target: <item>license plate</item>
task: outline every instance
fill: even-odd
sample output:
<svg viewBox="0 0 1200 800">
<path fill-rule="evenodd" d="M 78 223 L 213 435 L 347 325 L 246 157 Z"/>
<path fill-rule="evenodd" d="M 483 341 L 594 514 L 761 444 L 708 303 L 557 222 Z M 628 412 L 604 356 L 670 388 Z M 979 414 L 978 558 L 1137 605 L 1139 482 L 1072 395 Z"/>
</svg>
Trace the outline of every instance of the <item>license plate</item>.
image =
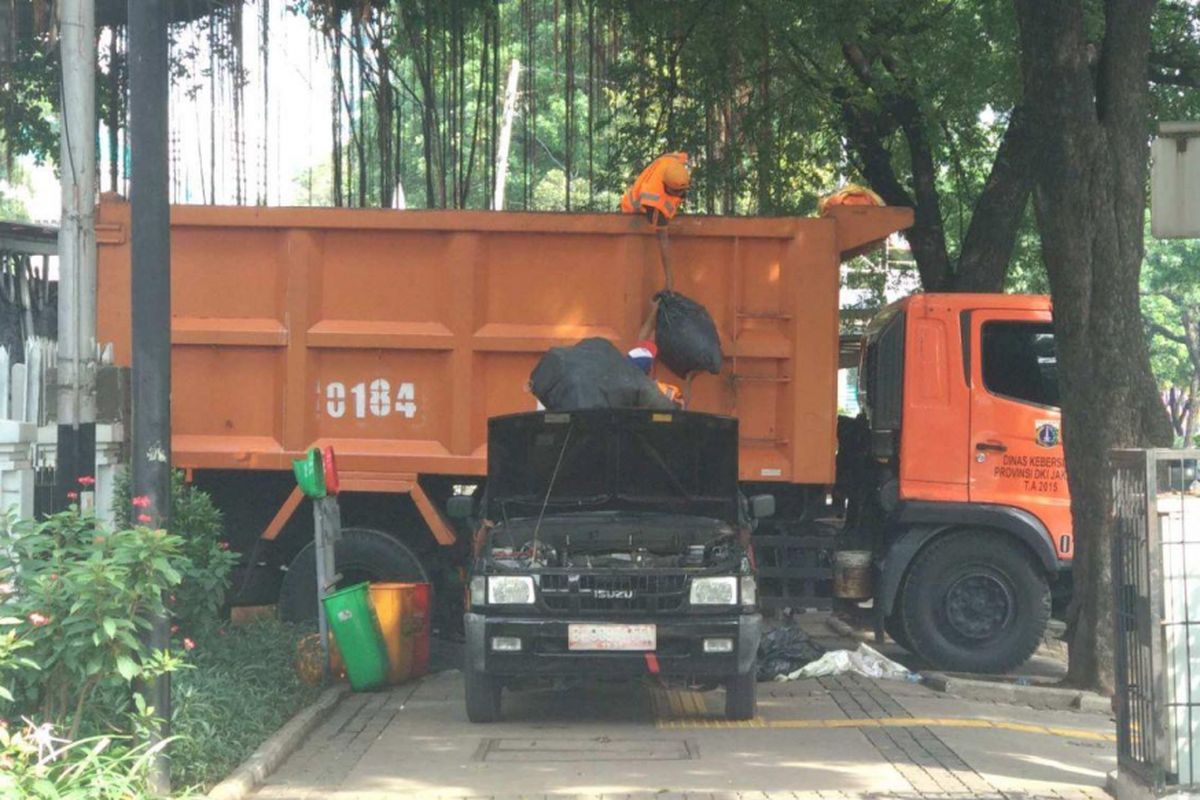
<svg viewBox="0 0 1200 800">
<path fill-rule="evenodd" d="M 652 624 L 630 625 L 602 624 L 571 624 L 568 628 L 568 649 L 574 651 L 651 651 L 656 649 L 656 626 Z"/>
</svg>

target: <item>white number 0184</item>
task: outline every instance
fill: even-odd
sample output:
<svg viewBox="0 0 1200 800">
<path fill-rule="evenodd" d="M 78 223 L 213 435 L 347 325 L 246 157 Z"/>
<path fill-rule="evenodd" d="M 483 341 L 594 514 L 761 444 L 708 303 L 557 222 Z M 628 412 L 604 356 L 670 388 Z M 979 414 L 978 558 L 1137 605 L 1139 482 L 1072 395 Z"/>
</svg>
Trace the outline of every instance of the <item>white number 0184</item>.
<svg viewBox="0 0 1200 800">
<path fill-rule="evenodd" d="M 410 419 L 416 414 L 415 391 L 413 383 L 400 383 L 393 396 L 391 383 L 386 378 L 377 378 L 368 382 L 359 382 L 349 388 L 349 403 L 354 417 L 360 419 L 366 418 L 369 414 L 376 417 L 386 417 L 393 413 L 401 414 Z M 341 382 L 331 382 L 325 387 L 326 413 L 332 418 L 341 418 L 346 415 L 348 402 L 346 385 Z"/>
</svg>

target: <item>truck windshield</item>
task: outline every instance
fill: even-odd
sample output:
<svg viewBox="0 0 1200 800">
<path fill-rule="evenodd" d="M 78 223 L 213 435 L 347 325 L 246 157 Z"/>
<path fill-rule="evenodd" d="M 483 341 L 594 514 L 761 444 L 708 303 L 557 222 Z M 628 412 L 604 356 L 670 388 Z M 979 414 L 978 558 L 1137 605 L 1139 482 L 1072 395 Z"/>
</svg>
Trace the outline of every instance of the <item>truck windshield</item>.
<svg viewBox="0 0 1200 800">
<path fill-rule="evenodd" d="M 600 411 L 516 415 L 494 419 L 489 424 L 489 516 L 495 519 L 536 515 L 543 504 L 559 513 L 573 507 L 582 510 L 660 511 L 695 515 L 736 522 L 738 509 L 737 478 L 737 425 L 732 418 L 686 412 Z"/>
</svg>

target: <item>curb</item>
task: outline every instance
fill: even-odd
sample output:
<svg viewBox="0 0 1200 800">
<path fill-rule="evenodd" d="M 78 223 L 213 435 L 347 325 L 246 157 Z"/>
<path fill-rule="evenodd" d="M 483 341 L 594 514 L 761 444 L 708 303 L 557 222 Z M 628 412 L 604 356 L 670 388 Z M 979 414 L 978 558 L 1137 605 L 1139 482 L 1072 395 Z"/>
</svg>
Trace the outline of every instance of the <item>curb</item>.
<svg viewBox="0 0 1200 800">
<path fill-rule="evenodd" d="M 836 616 L 831 615 L 826 618 L 826 624 L 828 628 L 838 635 L 852 638 L 858 640 L 859 638 L 856 629 L 851 626 Z"/>
<path fill-rule="evenodd" d="M 312 704 L 298 712 L 261 745 L 227 777 L 211 789 L 206 796 L 210 800 L 241 800 L 263 783 L 268 776 L 291 754 L 295 751 L 306 737 L 349 690 L 348 686 L 340 685 L 325 690 Z"/>
<path fill-rule="evenodd" d="M 1025 705 L 1041 708 L 1058 709 L 1107 714 L 1111 713 L 1111 699 L 1089 691 L 1048 686 L 1026 685 L 963 678 L 936 672 L 921 672 L 922 683 L 933 690 L 969 700 Z"/>
</svg>

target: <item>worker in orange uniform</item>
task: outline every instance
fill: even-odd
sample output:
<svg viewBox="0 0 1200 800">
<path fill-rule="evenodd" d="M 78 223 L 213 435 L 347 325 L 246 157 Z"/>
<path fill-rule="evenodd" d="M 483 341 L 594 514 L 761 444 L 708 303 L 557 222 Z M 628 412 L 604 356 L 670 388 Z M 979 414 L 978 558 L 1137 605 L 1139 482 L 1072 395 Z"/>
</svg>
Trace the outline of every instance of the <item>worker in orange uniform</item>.
<svg viewBox="0 0 1200 800">
<path fill-rule="evenodd" d="M 687 154 L 683 152 L 673 152 L 661 156 L 646 167 L 622 197 L 620 207 L 623 214 L 644 214 L 657 232 L 667 291 L 673 291 L 667 226 L 675 216 L 685 199 L 690 186 L 690 173 L 687 163 Z"/>
</svg>

